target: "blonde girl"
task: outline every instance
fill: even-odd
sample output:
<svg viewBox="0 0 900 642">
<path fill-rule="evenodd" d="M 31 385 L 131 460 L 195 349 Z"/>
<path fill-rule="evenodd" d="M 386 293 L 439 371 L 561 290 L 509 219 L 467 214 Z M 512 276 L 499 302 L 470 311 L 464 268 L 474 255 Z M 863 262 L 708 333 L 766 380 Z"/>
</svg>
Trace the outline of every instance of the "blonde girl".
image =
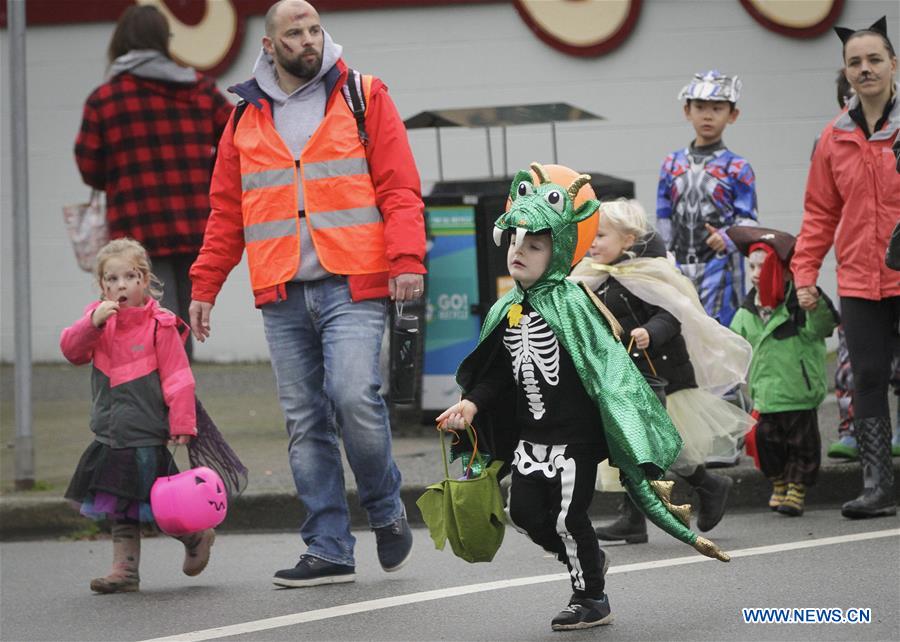
<svg viewBox="0 0 900 642">
<path fill-rule="evenodd" d="M 690 281 L 668 260 L 663 242 L 650 228 L 644 210 L 637 201 L 621 200 L 601 204 L 598 229 L 588 258 L 577 267 L 573 277 L 586 281 L 623 326 L 623 339 L 636 366 L 665 400 L 668 412 L 684 441 L 684 448 L 671 469 L 687 480 L 698 494 L 697 528 L 703 532 L 712 529 L 722 518 L 732 482 L 730 478 L 709 473 L 703 464 L 708 456 L 732 451 L 751 424 L 750 416 L 718 397 L 744 379 L 751 357 L 750 346 L 706 314 Z M 621 518 L 610 525 L 596 529 L 599 538 L 610 541 L 623 540 L 630 543 L 647 542 L 646 523 L 641 513 L 626 499 Z"/>
<path fill-rule="evenodd" d="M 61 333 L 60 350 L 73 365 L 92 364 L 92 406 L 90 419 L 93 441 L 83 453 L 65 495 L 87 518 L 110 521 L 113 545 L 113 563 L 109 575 L 91 580 L 90 589 L 98 593 L 131 592 L 139 590 L 140 524 L 154 524 L 148 496 L 155 478 L 177 470 L 166 446 L 169 441 L 186 445 L 196 433 L 195 385 L 175 316 L 157 305 L 161 284 L 152 273 L 149 257 L 142 246 L 132 239 L 117 239 L 104 246 L 98 254 L 95 274 L 102 297 L 87 306 L 81 316 Z M 215 533 L 210 530 L 179 538 L 187 549 L 182 572 L 195 576 L 205 568 Z"/>
</svg>

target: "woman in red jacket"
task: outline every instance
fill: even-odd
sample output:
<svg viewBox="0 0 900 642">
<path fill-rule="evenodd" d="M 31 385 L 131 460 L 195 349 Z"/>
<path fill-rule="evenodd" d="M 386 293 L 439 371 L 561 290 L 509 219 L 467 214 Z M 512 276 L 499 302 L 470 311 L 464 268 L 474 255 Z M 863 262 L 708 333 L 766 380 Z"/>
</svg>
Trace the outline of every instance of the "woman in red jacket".
<svg viewBox="0 0 900 642">
<path fill-rule="evenodd" d="M 870 27 L 859 31 L 835 28 L 843 43 L 844 71 L 856 95 L 845 110 L 824 129 L 813 157 L 806 188 L 803 223 L 792 263 L 800 306 L 812 310 L 819 295 L 816 283 L 824 254 L 834 245 L 843 320 L 854 378 L 855 429 L 863 472 L 864 489 L 860 497 L 843 505 L 842 514 L 850 519 L 896 514 L 888 397 L 891 358 L 900 320 L 900 278 L 883 263 L 891 231 L 900 218 L 900 181 L 891 147 L 900 129 L 900 107 L 895 80 L 897 57 L 886 32 L 886 19 L 882 18 Z"/>
<path fill-rule="evenodd" d="M 190 295 L 188 272 L 200 249 L 209 212 L 209 185 L 218 140 L 232 110 L 232 104 L 217 90 L 214 80 L 172 60 L 169 51 L 170 30 L 165 16 L 153 6 L 131 6 L 121 15 L 109 44 L 107 81 L 93 91 L 85 103 L 81 129 L 75 144 L 76 160 L 85 184 L 106 192 L 107 218 L 111 238 L 130 237 L 140 242 L 151 256 L 154 271 L 166 285 L 162 305 L 187 320 Z"/>
</svg>

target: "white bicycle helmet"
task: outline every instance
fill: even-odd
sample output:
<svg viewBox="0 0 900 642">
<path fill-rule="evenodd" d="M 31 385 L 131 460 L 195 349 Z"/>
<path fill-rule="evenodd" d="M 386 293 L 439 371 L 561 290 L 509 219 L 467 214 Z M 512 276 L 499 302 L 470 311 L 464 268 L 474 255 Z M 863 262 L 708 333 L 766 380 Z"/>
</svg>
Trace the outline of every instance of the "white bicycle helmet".
<svg viewBox="0 0 900 642">
<path fill-rule="evenodd" d="M 742 83 L 738 76 L 729 77 L 716 70 L 710 70 L 704 73 L 697 73 L 688 85 L 681 90 L 678 96 L 678 101 L 685 100 L 726 101 L 737 104 L 742 87 Z"/>
</svg>

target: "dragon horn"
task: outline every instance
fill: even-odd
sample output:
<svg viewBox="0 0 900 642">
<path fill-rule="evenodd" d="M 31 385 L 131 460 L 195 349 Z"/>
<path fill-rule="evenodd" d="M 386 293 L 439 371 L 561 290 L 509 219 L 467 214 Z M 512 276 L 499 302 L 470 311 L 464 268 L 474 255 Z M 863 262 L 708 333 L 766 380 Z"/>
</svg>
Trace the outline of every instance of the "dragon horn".
<svg viewBox="0 0 900 642">
<path fill-rule="evenodd" d="M 529 167 L 534 171 L 538 178 L 540 184 L 550 183 L 551 181 L 545 170 L 542 165 L 536 162 L 532 162 Z"/>
<path fill-rule="evenodd" d="M 578 192 L 582 186 L 590 182 L 591 178 L 590 176 L 585 174 L 581 174 L 576 178 L 568 188 L 567 192 L 573 202 L 575 199 Z"/>
</svg>

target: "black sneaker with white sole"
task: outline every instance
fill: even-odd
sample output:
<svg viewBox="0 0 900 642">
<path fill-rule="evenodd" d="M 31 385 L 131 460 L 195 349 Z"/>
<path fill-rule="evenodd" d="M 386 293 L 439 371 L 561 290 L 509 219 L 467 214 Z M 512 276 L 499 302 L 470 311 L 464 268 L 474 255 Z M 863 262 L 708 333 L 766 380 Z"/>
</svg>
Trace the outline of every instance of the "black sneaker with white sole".
<svg viewBox="0 0 900 642">
<path fill-rule="evenodd" d="M 608 624 L 613 620 L 609 603 L 608 597 L 605 593 L 601 599 L 597 599 L 572 597 L 567 607 L 554 617 L 551 623 L 551 629 L 555 631 L 585 629 Z"/>
<path fill-rule="evenodd" d="M 378 559 L 384 571 L 393 572 L 398 570 L 404 566 L 410 557 L 413 537 L 405 515 L 396 521 L 383 527 L 373 529 L 375 534 Z"/>
<path fill-rule="evenodd" d="M 310 555 L 305 554 L 300 557 L 298 564 L 294 568 L 277 571 L 273 578 L 273 583 L 279 586 L 291 588 L 313 586 L 338 583 L 355 582 L 355 567 L 332 563 Z"/>
</svg>

